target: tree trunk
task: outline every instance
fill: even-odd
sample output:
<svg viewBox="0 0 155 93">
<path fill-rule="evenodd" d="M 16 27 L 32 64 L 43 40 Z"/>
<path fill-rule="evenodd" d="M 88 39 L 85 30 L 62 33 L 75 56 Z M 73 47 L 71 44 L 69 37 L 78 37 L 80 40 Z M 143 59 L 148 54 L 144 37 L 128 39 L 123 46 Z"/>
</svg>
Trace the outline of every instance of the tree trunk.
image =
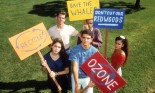
<svg viewBox="0 0 155 93">
<path fill-rule="evenodd" d="M 135 7 L 136 9 L 140 8 L 140 0 L 136 0 Z"/>
</svg>

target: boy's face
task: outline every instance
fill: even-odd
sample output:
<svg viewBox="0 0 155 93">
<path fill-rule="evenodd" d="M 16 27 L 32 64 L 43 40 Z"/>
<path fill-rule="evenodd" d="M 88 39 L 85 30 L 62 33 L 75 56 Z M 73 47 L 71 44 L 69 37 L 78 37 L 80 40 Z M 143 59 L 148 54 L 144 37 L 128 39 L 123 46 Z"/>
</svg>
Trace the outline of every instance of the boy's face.
<svg viewBox="0 0 155 93">
<path fill-rule="evenodd" d="M 91 18 L 90 20 L 86 20 L 86 22 L 88 25 L 88 26 L 90 30 L 93 26 L 93 20 Z"/>
<path fill-rule="evenodd" d="M 57 17 L 57 23 L 60 25 L 64 24 L 66 17 L 65 19 L 65 15 L 61 14 L 60 13 Z"/>
<path fill-rule="evenodd" d="M 92 40 L 91 36 L 87 34 L 83 34 L 81 37 L 82 45 L 87 46 L 89 46 L 91 44 Z"/>
</svg>

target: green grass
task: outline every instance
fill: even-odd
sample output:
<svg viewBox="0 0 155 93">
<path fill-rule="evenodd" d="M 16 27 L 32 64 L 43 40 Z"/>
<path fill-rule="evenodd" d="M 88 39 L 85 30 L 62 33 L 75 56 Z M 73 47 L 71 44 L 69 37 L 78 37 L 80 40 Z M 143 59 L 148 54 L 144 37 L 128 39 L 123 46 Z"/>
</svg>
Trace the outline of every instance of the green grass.
<svg viewBox="0 0 155 93">
<path fill-rule="evenodd" d="M 58 7 L 54 7 L 50 4 L 54 4 L 52 0 L 12 0 L 0 0 L 0 54 L 1 52 L 0 61 L 0 92 L 19 92 L 17 93 L 24 92 L 37 92 L 48 93 L 49 89 L 45 86 L 47 82 L 45 82 L 47 78 L 45 73 L 42 73 L 40 65 L 40 60 L 36 53 L 33 56 L 29 57 L 22 61 L 18 57 L 13 48 L 8 40 L 8 38 L 21 32 L 41 22 L 43 22 L 48 30 L 50 26 L 55 24 L 55 17 L 49 17 L 54 15 L 53 12 Z M 155 61 L 155 48 L 154 50 L 155 42 L 155 33 L 154 29 L 155 19 L 154 13 L 155 9 L 154 6 L 155 0 L 141 0 L 142 9 L 136 10 L 131 7 L 135 4 L 135 0 L 114 0 L 111 2 L 109 2 L 113 0 L 102 0 L 103 7 L 107 7 L 111 4 L 117 8 L 122 8 L 126 10 L 128 14 L 125 17 L 124 28 L 120 30 L 116 30 L 108 29 L 108 44 L 107 55 L 110 56 L 113 51 L 114 45 L 114 41 L 115 37 L 119 35 L 123 35 L 127 37 L 129 41 L 130 49 L 129 59 L 126 64 L 123 68 L 123 77 L 127 80 L 127 85 L 119 90 L 119 93 L 155 93 L 150 91 L 155 90 L 155 67 L 154 69 L 155 64 L 154 59 Z M 70 22 L 67 17 L 66 24 L 70 24 L 74 26 L 77 30 L 81 30 L 83 21 Z M 34 5 L 40 5 L 47 9 L 51 8 L 50 10 L 46 11 L 42 9 L 39 13 L 35 12 L 31 13 Z M 105 34 L 105 29 L 101 29 L 103 38 L 104 42 Z M 40 51 L 44 54 L 50 49 L 46 48 Z M 72 38 L 71 42 L 74 47 L 76 38 Z M 100 93 L 98 89 L 95 88 L 95 93 Z M 103 48 L 99 51 L 103 54 Z M 117 3 L 120 1 L 125 3 Z M 52 14 L 49 15 L 50 11 Z M 64 2 L 61 4 L 64 5 Z"/>
</svg>

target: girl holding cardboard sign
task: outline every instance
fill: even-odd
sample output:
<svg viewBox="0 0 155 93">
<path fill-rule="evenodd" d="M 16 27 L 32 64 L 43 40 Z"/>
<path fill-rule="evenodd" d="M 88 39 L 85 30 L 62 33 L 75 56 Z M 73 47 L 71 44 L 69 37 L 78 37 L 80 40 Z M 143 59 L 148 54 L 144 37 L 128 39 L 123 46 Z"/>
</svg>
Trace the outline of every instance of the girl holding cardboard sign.
<svg viewBox="0 0 155 93">
<path fill-rule="evenodd" d="M 44 55 L 44 59 L 46 60 L 42 60 L 42 65 L 44 66 L 48 65 L 50 67 L 51 71 L 49 75 L 48 76 L 48 83 L 52 93 L 58 93 L 59 90 L 58 89 L 56 85 L 52 79 L 51 78 L 51 77 L 55 77 L 62 89 L 61 93 L 62 92 L 63 93 L 67 93 L 68 87 L 68 79 L 67 74 L 69 73 L 68 60 L 68 56 L 65 50 L 62 40 L 58 38 L 54 39 L 53 43 L 50 45 L 51 51 Z"/>
</svg>

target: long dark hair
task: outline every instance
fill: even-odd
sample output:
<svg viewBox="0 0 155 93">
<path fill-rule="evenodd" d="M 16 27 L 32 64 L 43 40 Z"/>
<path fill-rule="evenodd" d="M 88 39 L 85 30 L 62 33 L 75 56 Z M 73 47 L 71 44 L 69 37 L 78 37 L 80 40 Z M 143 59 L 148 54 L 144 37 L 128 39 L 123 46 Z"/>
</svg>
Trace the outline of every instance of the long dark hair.
<svg viewBox="0 0 155 93">
<path fill-rule="evenodd" d="M 128 41 L 125 37 L 121 35 L 122 36 L 119 36 L 115 38 L 115 41 L 120 40 L 121 40 L 124 45 L 122 48 L 122 49 L 125 53 L 126 57 L 124 64 L 125 64 L 126 60 L 127 61 L 129 49 L 128 46 Z"/>
<path fill-rule="evenodd" d="M 60 57 L 63 61 L 63 62 L 68 60 L 68 56 L 64 47 L 64 45 L 62 39 L 58 38 L 55 38 L 52 43 L 51 46 L 52 46 L 56 43 L 60 43 L 61 45 L 61 49 L 59 53 Z M 51 50 L 52 52 L 52 47 Z"/>
</svg>

